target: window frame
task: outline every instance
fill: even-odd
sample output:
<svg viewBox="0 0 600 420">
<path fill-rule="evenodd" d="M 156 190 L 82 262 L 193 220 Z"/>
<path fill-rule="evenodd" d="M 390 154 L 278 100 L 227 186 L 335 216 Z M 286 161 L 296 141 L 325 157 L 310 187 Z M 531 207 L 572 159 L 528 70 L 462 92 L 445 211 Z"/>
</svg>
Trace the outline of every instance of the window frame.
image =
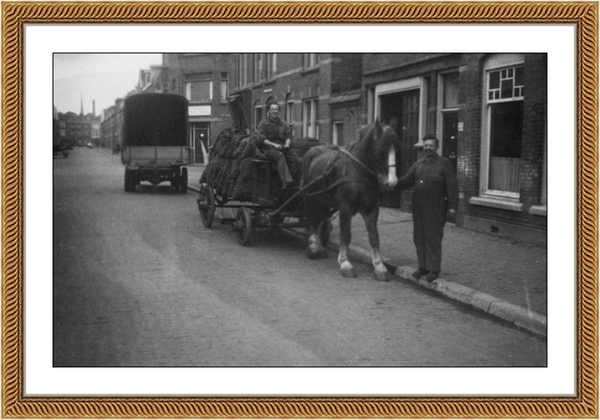
<svg viewBox="0 0 600 420">
<path fill-rule="evenodd" d="M 185 96 L 188 100 L 190 104 L 208 104 L 213 102 L 214 96 L 214 84 L 212 79 L 190 79 L 185 81 Z M 193 83 L 208 83 L 209 87 L 209 100 L 192 100 L 191 95 L 191 87 Z"/>
<path fill-rule="evenodd" d="M 318 138 L 319 133 L 318 126 L 318 98 L 311 98 L 303 100 L 302 113 L 302 126 L 303 136 L 306 137 Z M 307 116 L 308 112 L 308 106 L 310 103 L 310 116 Z M 308 124 L 310 119 L 310 127 Z"/>
<path fill-rule="evenodd" d="M 499 54 L 490 57 L 485 61 L 482 70 L 482 99 L 482 128 L 480 168 L 480 197 L 502 200 L 518 203 L 520 200 L 520 193 L 508 191 L 496 190 L 489 187 L 490 180 L 491 150 L 491 126 L 492 106 L 497 103 L 508 102 L 524 101 L 524 95 L 517 98 L 500 99 L 489 101 L 488 94 L 489 78 L 491 73 L 500 70 L 525 66 L 524 54 Z"/>
</svg>

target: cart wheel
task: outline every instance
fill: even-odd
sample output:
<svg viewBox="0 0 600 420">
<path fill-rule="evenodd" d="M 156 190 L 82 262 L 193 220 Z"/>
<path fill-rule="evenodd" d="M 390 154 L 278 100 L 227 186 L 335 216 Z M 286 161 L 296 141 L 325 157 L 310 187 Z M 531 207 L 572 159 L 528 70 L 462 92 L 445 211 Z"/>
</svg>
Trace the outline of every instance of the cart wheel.
<svg viewBox="0 0 600 420">
<path fill-rule="evenodd" d="M 326 246 L 329 241 L 330 237 L 330 234 L 333 228 L 333 227 L 330 221 L 324 221 L 321 225 L 320 233 L 321 245 Z"/>
<path fill-rule="evenodd" d="M 204 184 L 202 184 L 199 191 L 198 206 L 204 227 L 209 228 L 212 226 L 214 220 L 215 210 L 216 212 L 214 193 L 211 187 Z"/>
<path fill-rule="evenodd" d="M 238 241 L 242 246 L 246 246 L 250 245 L 252 233 L 252 219 L 250 209 L 242 207 L 238 209 L 236 220 L 236 228 L 238 236 Z"/>
<path fill-rule="evenodd" d="M 179 184 L 180 189 L 180 193 L 185 194 L 187 193 L 188 187 L 188 169 L 184 167 L 184 168 L 181 169 L 180 186 Z"/>
</svg>

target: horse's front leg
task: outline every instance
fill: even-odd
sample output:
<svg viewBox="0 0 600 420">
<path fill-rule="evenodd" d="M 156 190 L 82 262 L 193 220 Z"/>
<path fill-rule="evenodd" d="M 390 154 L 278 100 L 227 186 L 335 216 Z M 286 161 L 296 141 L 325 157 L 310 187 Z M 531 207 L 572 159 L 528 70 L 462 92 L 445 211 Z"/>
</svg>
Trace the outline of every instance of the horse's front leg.
<svg viewBox="0 0 600 420">
<path fill-rule="evenodd" d="M 340 209 L 339 217 L 340 237 L 340 246 L 338 258 L 338 264 L 339 262 L 342 276 L 352 278 L 357 277 L 357 274 L 353 266 L 348 259 L 348 249 L 351 238 L 351 222 L 352 214 L 346 209 Z"/>
<path fill-rule="evenodd" d="M 378 207 L 375 207 L 367 212 L 361 213 L 364 219 L 372 252 L 372 262 L 374 269 L 374 278 L 378 281 L 389 281 L 387 274 L 388 273 L 387 269 L 383 263 L 380 253 L 380 244 L 377 223 L 379 211 Z"/>
</svg>

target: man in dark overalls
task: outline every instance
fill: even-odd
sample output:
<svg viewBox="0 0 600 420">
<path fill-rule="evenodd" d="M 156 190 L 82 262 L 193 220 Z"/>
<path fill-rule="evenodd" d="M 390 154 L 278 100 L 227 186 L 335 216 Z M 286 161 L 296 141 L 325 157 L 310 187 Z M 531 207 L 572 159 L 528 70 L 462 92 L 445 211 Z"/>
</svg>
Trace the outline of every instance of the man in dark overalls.
<svg viewBox="0 0 600 420">
<path fill-rule="evenodd" d="M 284 121 L 280 119 L 279 112 L 279 104 L 273 103 L 269 105 L 266 119 L 260 122 L 256 132 L 257 143 L 269 160 L 274 161 L 275 163 L 284 188 L 289 188 L 293 186 L 294 180 L 299 181 L 298 172 L 300 169 L 301 159 L 295 151 L 290 148 L 291 143 L 292 133 L 290 126 Z M 296 175 L 294 178 L 292 174 Z"/>
<path fill-rule="evenodd" d="M 417 253 L 419 268 L 413 274 L 414 279 L 418 279 L 424 275 L 429 283 L 438 277 L 441 267 L 443 230 L 446 222 L 446 217 L 455 214 L 458 206 L 458 184 L 452 163 L 447 159 L 438 155 L 439 141 L 434 135 L 428 135 L 424 137 L 423 147 L 424 157 L 416 161 L 409 170 L 407 174 L 398 181 L 398 189 L 407 189 L 413 186 L 412 211 L 414 228 L 413 235 Z"/>
</svg>

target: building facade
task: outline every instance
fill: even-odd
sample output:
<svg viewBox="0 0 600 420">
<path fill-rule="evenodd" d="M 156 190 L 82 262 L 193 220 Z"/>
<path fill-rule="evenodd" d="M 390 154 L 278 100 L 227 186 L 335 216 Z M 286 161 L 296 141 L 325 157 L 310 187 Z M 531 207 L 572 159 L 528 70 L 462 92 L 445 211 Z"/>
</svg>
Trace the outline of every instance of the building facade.
<svg viewBox="0 0 600 420">
<path fill-rule="evenodd" d="M 84 146 L 89 143 L 93 143 L 99 139 L 100 123 L 100 117 L 90 113 L 86 115 L 78 115 L 73 112 L 58 113 L 56 121 L 57 125 L 58 133 L 57 139 L 62 143 L 72 146 Z"/>
<path fill-rule="evenodd" d="M 189 104 L 189 138 L 193 163 L 207 163 L 209 149 L 212 145 L 211 141 L 224 129 L 232 126 L 228 103 L 230 84 L 235 66 L 235 55 L 231 54 L 163 54 L 163 66 L 156 85 L 164 93 L 172 93 L 187 97 Z"/>
<path fill-rule="evenodd" d="M 546 242 L 547 184 L 547 54 L 274 54 L 251 54 L 164 54 L 162 65 L 141 73 L 136 92 L 162 92 L 183 95 L 189 100 L 190 142 L 196 163 L 207 162 L 211 143 L 223 129 L 232 127 L 252 133 L 266 114 L 268 106 L 275 101 L 280 105 L 282 118 L 292 125 L 294 138 L 312 137 L 327 143 L 344 145 L 354 141 L 361 127 L 376 120 L 394 127 L 402 142 L 397 158 L 399 176 L 404 175 L 420 155 L 423 136 L 433 133 L 440 141 L 439 153 L 453 163 L 459 181 L 460 197 L 456 224 L 474 230 L 540 242 Z M 117 104 L 103 116 L 102 141 L 120 145 L 120 108 Z M 411 190 L 382 194 L 381 204 L 410 211 L 412 199 Z"/>
<path fill-rule="evenodd" d="M 402 176 L 419 156 L 421 139 L 427 134 L 435 134 L 440 140 L 440 154 L 451 160 L 457 172 L 460 190 L 460 205 L 456 223 L 471 229 L 541 242 L 546 241 L 546 183 L 547 173 L 546 156 L 547 58 L 545 54 L 364 54 L 363 97 L 368 122 L 378 119 L 395 127 L 402 142 L 398 171 Z M 408 212 L 411 206 L 411 191 L 404 191 L 389 200 Z"/>
<path fill-rule="evenodd" d="M 360 115 L 361 103 L 362 56 L 358 54 L 257 54 L 235 54 L 235 71 L 230 98 L 234 127 L 252 132 L 265 117 L 268 106 L 275 101 L 280 105 L 282 118 L 291 125 L 294 138 L 313 137 L 322 141 L 341 145 L 353 139 L 364 118 Z"/>
</svg>

